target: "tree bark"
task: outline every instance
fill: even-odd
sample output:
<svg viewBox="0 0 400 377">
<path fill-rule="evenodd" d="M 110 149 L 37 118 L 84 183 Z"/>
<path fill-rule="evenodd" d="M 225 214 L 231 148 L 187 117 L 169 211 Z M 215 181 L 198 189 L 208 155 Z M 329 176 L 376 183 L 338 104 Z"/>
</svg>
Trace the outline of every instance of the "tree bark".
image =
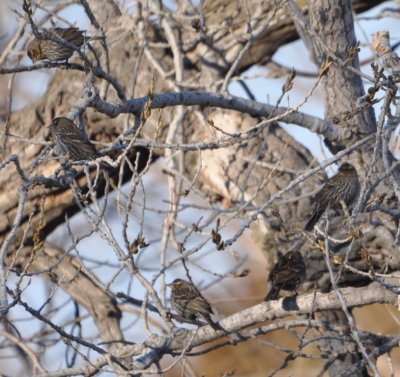
<svg viewBox="0 0 400 377">
<path fill-rule="evenodd" d="M 372 106 L 348 119 L 347 115 L 357 109 L 357 99 L 365 94 L 360 76 L 346 68 L 350 67 L 360 70 L 358 55 L 351 56 L 351 50 L 357 47 L 357 41 L 355 35 L 351 1 L 346 0 L 336 1 L 327 1 L 311 0 L 309 10 L 311 27 L 322 41 L 320 48 L 323 53 L 315 63 L 320 65 L 325 60 L 329 60 L 331 53 L 345 64 L 333 63 L 322 80 L 324 92 L 325 114 L 326 118 L 345 127 L 355 128 L 362 134 L 373 133 L 376 129 L 376 122 Z"/>
</svg>

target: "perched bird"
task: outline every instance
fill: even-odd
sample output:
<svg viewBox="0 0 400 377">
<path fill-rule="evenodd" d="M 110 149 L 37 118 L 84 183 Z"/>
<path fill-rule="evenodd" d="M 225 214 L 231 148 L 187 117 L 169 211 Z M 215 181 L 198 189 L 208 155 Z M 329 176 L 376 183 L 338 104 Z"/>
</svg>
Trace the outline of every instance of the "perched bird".
<svg viewBox="0 0 400 377">
<path fill-rule="evenodd" d="M 27 54 L 33 62 L 46 59 L 53 61 L 60 61 L 67 60 L 71 57 L 75 50 L 69 47 L 50 39 L 36 39 L 29 44 Z M 78 48 L 82 46 L 85 41 L 85 38 L 82 31 L 74 27 L 70 27 L 68 28 L 56 28 L 43 31 L 43 35 L 49 35 L 66 41 L 74 45 Z"/>
<path fill-rule="evenodd" d="M 68 159 L 73 161 L 88 160 L 94 160 L 101 156 L 100 155 L 93 144 L 89 141 L 70 119 L 63 117 L 58 117 L 53 120 L 49 127 L 53 138 L 56 150 L 56 154 L 67 157 Z"/>
<path fill-rule="evenodd" d="M 316 194 L 314 199 L 315 205 L 314 212 L 312 216 L 305 226 L 305 230 L 310 231 L 314 228 L 315 225 L 323 214 L 328 208 L 335 209 L 341 209 L 340 199 L 348 206 L 358 197 L 360 190 L 360 184 L 356 170 L 350 163 L 345 163 L 340 166 L 338 173 L 329 179 L 322 187 L 320 191 Z"/>
<path fill-rule="evenodd" d="M 179 315 L 191 321 L 195 321 L 199 318 L 205 319 L 214 330 L 221 330 L 222 328 L 218 324 L 213 322 L 209 314 L 214 314 L 210 305 L 201 295 L 195 286 L 188 282 L 180 279 L 176 279 L 168 286 L 171 286 L 171 303 L 173 307 Z"/>
<path fill-rule="evenodd" d="M 269 277 L 269 281 L 271 282 L 271 286 L 270 290 L 265 298 L 265 301 L 276 300 L 281 289 L 291 291 L 295 291 L 305 279 L 306 275 L 306 268 L 301 253 L 297 251 L 292 251 L 285 253 L 271 271 Z"/>
<path fill-rule="evenodd" d="M 102 157 L 95 147 L 75 125 L 70 119 L 63 117 L 59 117 L 54 119 L 49 127 L 50 129 L 55 146 L 55 151 L 58 156 L 62 156 L 71 161 L 92 160 Z M 104 168 L 113 173 L 114 173 L 118 170 L 105 162 L 103 161 L 99 164 Z"/>
</svg>

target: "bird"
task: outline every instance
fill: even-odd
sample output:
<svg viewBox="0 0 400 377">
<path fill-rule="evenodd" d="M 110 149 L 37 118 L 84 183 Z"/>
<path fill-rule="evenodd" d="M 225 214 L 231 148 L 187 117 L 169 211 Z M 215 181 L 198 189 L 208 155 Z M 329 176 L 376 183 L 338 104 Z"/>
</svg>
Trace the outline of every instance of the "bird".
<svg viewBox="0 0 400 377">
<path fill-rule="evenodd" d="M 271 287 L 267 295 L 264 300 L 267 301 L 277 299 L 281 289 L 289 291 L 295 291 L 305 279 L 306 275 L 306 268 L 301 253 L 297 251 L 290 251 L 283 255 L 271 271 L 269 276 L 269 280 L 271 284 Z"/>
<path fill-rule="evenodd" d="M 51 61 L 67 61 L 71 57 L 75 50 L 72 48 L 50 39 L 35 38 L 28 46 L 27 53 L 31 60 L 34 62 L 47 59 Z M 49 36 L 49 35 L 66 41 L 74 45 L 78 48 L 82 46 L 86 39 L 83 34 L 85 32 L 73 27 L 63 28 L 45 29 L 42 34 Z"/>
<path fill-rule="evenodd" d="M 210 315 L 214 313 L 210 305 L 202 296 L 196 287 L 189 282 L 181 279 L 176 279 L 168 286 L 171 286 L 171 297 L 170 297 L 172 306 L 180 316 L 191 321 L 197 321 L 197 318 L 204 319 L 215 331 L 223 329 L 217 323 L 213 322 Z"/>
<path fill-rule="evenodd" d="M 341 200 L 348 206 L 358 197 L 360 190 L 360 185 L 356 169 L 350 163 L 343 163 L 340 167 L 338 173 L 326 181 L 325 183 L 315 196 L 313 200 L 315 203 L 313 214 L 305 226 L 305 231 L 311 231 L 322 215 L 328 208 L 335 209 L 341 209 Z"/>
<path fill-rule="evenodd" d="M 95 147 L 75 125 L 73 121 L 65 117 L 58 117 L 53 120 L 49 127 L 56 149 L 57 156 L 58 155 L 64 156 L 73 161 L 88 160 L 94 160 L 101 156 Z"/>
<path fill-rule="evenodd" d="M 55 146 L 55 151 L 57 155 L 65 158 L 71 161 L 91 160 L 92 161 L 102 156 L 95 147 L 75 125 L 73 121 L 65 117 L 58 117 L 53 120 L 49 127 Z M 102 161 L 100 165 L 111 172 L 115 172 L 117 170 L 106 162 Z"/>
</svg>

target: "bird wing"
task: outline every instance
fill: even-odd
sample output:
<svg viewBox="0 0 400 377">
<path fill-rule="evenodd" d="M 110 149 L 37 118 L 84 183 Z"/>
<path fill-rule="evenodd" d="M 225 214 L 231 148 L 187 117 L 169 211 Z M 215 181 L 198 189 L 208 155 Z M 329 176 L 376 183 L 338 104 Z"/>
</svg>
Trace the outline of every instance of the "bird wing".
<svg viewBox="0 0 400 377">
<path fill-rule="evenodd" d="M 77 28 L 67 28 L 65 29 L 61 28 L 57 28 L 54 30 L 58 35 L 58 37 L 60 37 L 73 44 L 78 47 L 80 47 L 84 42 L 84 37 L 82 32 Z"/>
<path fill-rule="evenodd" d="M 320 202 L 326 200 L 328 194 L 330 194 L 332 190 L 335 186 L 336 182 L 332 178 L 327 181 L 326 182 L 321 189 L 316 195 L 315 197 L 316 201 Z"/>
<path fill-rule="evenodd" d="M 277 266 L 277 267 L 273 269 L 270 275 L 270 281 L 272 281 L 274 285 L 279 285 L 288 281 L 294 278 L 298 273 L 298 269 L 292 268 L 293 267 L 287 265 L 287 263 L 282 263 Z"/>
<path fill-rule="evenodd" d="M 70 152 L 72 157 L 77 160 L 79 159 L 86 160 L 88 159 L 93 160 L 100 156 L 94 145 L 78 132 L 70 132 L 63 135 L 63 142 L 68 145 L 68 149 Z"/>
<path fill-rule="evenodd" d="M 190 288 L 182 289 L 179 293 L 179 298 L 183 299 L 181 300 L 186 300 L 191 309 L 202 313 L 213 313 L 212 309 L 208 302 L 203 299 L 198 291 L 192 287 Z"/>
<path fill-rule="evenodd" d="M 211 307 L 207 301 L 206 301 L 201 297 L 196 297 L 192 302 L 192 308 L 202 313 L 213 313 L 213 311 Z"/>
<path fill-rule="evenodd" d="M 292 269 L 286 268 L 287 269 L 282 269 L 276 277 L 274 281 L 274 283 L 280 285 L 278 284 L 284 283 L 292 279 L 296 276 L 298 272 Z"/>
</svg>

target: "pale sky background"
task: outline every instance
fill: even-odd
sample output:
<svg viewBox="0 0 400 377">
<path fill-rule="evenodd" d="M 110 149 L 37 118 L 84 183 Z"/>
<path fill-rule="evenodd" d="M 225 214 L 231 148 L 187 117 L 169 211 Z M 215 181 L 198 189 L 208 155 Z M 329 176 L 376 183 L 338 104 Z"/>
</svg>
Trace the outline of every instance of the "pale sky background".
<svg viewBox="0 0 400 377">
<path fill-rule="evenodd" d="M 251 233 L 247 230 L 244 236 L 232 247 L 224 251 L 216 251 L 211 241 L 201 252 L 196 254 L 195 260 L 205 268 L 218 273 L 226 273 L 236 264 L 234 252 L 238 253 L 245 262 L 242 268 L 251 267 L 251 278 L 263 280 L 266 288 L 267 274 L 264 258 L 251 240 Z M 117 261 L 113 252 L 105 241 L 95 235 L 83 240 L 78 247 L 78 251 L 88 267 L 104 282 L 109 282 L 114 272 Z M 144 236 L 152 244 L 141 252 L 138 262 L 139 267 L 149 279 L 158 271 L 161 229 L 164 217 L 152 211 L 146 211 Z M 151 208 L 166 209 L 167 190 L 166 177 L 161 171 L 162 160 L 151 166 L 149 173 L 143 177 L 143 183 L 146 194 L 146 205 Z M 356 24 L 357 39 L 361 42 L 360 60 L 373 56 L 369 46 L 371 34 L 384 29 L 389 29 L 393 43 L 398 42 L 399 20 L 386 18 L 376 21 L 361 21 Z M 37 72 L 18 74 L 17 85 L 24 88 L 26 95 L 15 97 L 12 102 L 15 109 L 25 107 L 27 98 L 31 101 L 45 93 L 50 72 Z M 301 40 L 283 46 L 274 56 L 274 60 L 289 68 L 293 67 L 301 71 L 318 72 L 310 60 Z M 223 301 L 220 297 L 229 298 L 235 289 L 235 298 L 249 295 L 246 285 L 246 279 L 228 279 L 204 292 L 205 296 L 218 307 Z M 260 78 L 246 81 L 257 100 L 273 104 L 280 95 L 281 88 L 286 78 L 268 79 Z M 322 146 L 322 141 L 318 136 L 298 126 L 282 124 L 285 130 L 311 150 L 321 162 L 330 155 Z M 34 277 L 31 284 L 22 296 L 35 308 L 40 307 L 49 295 L 48 286 L 42 278 Z M 293 89 L 282 103 L 282 106 L 294 106 L 303 101 L 304 94 L 316 79 L 296 77 Z M 144 292 L 139 283 L 125 271 L 112 284 L 113 292 L 126 291 L 132 279 L 132 296 L 142 299 Z M 53 300 L 53 305 L 66 305 L 66 308 L 50 319 L 58 324 L 73 317 L 73 306 L 65 293 L 58 289 Z M 51 370 L 64 366 L 65 345 L 59 344 L 48 353 L 44 365 Z M 324 115 L 321 91 L 317 88 L 314 94 L 300 111 L 321 117 Z M 82 18 L 81 6 L 74 5 L 62 12 L 62 16 L 83 30 L 89 28 L 86 18 Z M 146 335 L 137 330 L 141 327 L 140 321 L 135 326 L 131 326 L 132 317 L 124 315 L 123 324 L 130 328 L 125 332 L 127 340 L 142 341 Z M 48 241 L 65 248 L 72 243 L 63 225 L 49 237 Z M 120 220 L 114 206 L 110 206 L 106 216 L 110 220 L 114 232 L 123 247 Z M 69 222 L 75 237 L 88 231 L 88 226 L 82 215 L 76 215 Z M 194 279 L 202 289 L 218 278 L 213 277 L 194 267 L 191 271 Z M 4 12 L 4 3 L 0 7 L 0 16 L 8 25 L 8 39 L 15 30 L 16 14 Z M 225 239 L 233 236 L 239 226 L 239 221 L 231 221 L 221 233 Z M 26 336 L 36 330 L 31 321 L 17 322 L 19 330 Z M 170 282 L 176 277 L 184 277 L 184 273 L 180 265 L 167 272 L 166 281 Z M 388 1 L 361 16 L 365 17 L 377 15 L 383 8 L 392 6 L 394 1 Z M 131 242 L 136 236 L 139 229 L 137 219 L 131 218 L 129 225 Z M 189 225 L 193 222 L 193 212 L 188 210 L 179 215 L 179 221 Z M 232 83 L 229 88 L 231 94 L 246 97 L 238 83 Z M 21 319 L 29 317 L 17 307 L 10 310 L 10 317 Z M 135 197 L 134 216 L 138 216 L 143 194 L 139 191 Z M 266 74 L 266 68 L 256 67 L 247 72 L 248 76 Z M 193 193 L 181 203 L 194 201 L 199 205 L 204 201 Z M 187 248 L 197 244 L 201 238 L 195 234 L 187 244 Z M 95 329 L 85 326 L 84 331 L 88 340 Z M 210 215 L 208 210 L 203 213 L 196 212 L 195 219 L 203 215 L 205 219 Z M 171 247 L 168 260 L 179 256 Z M 369 64 L 361 68 L 363 72 L 371 74 Z M 108 262 L 110 266 L 99 266 L 96 261 Z M 2 364 L 0 360 L 0 373 L 10 374 L 9 369 L 2 371 Z M 29 64 L 30 60 L 25 56 L 20 64 Z M 14 365 L 12 375 L 18 375 Z M 15 280 L 11 276 L 9 284 Z M 14 8 L 13 2 L 8 2 Z"/>
</svg>

